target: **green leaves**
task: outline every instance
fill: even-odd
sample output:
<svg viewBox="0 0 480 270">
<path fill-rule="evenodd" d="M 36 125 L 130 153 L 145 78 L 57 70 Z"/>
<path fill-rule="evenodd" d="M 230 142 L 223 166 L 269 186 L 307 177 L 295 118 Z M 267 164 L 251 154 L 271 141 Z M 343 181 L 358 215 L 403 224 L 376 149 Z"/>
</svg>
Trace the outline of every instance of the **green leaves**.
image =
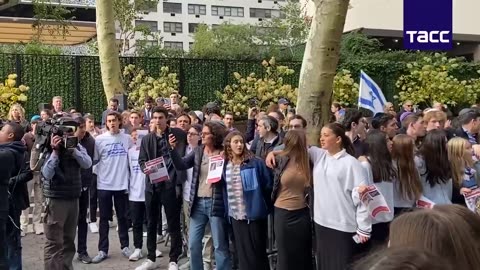
<svg viewBox="0 0 480 270">
<path fill-rule="evenodd" d="M 289 84 L 284 84 L 284 78 L 292 75 L 295 71 L 286 66 L 277 65 L 274 57 L 268 61 L 264 60 L 262 63 L 263 69 L 263 77 L 259 77 L 256 73 L 251 73 L 245 77 L 238 72 L 232 73 L 236 83 L 226 86 L 223 92 L 216 91 L 217 98 L 222 101 L 222 113 L 229 111 L 233 112 L 237 118 L 245 118 L 248 111 L 249 102 L 252 100 L 258 101 L 258 107 L 262 110 L 266 110 L 269 105 L 277 103 L 280 98 L 286 98 L 290 100 L 292 104 L 296 104 L 298 89 Z"/>
<path fill-rule="evenodd" d="M 10 74 L 7 78 L 4 83 L 0 83 L 0 117 L 7 120 L 9 111 L 12 105 L 17 104 L 24 106 L 27 100 L 27 93 L 30 88 L 24 85 L 17 86 L 17 74 Z"/>
<path fill-rule="evenodd" d="M 335 101 L 346 107 L 353 107 L 357 105 L 358 101 L 359 86 L 352 77 L 352 75 L 349 70 L 344 70 L 339 71 L 334 78 L 333 95 L 334 101 Z"/>
<path fill-rule="evenodd" d="M 167 98 L 174 93 L 178 94 L 179 86 L 179 81 L 176 73 L 170 73 L 170 68 L 166 66 L 160 67 L 160 74 L 157 79 L 147 75 L 143 69 L 139 69 L 134 65 L 130 64 L 124 68 L 123 76 L 130 79 L 127 89 L 129 105 L 134 108 L 139 109 L 143 107 L 146 98 L 149 97 L 155 99 L 159 97 Z M 188 103 L 186 105 L 187 97 L 180 97 L 180 105 L 184 108 L 188 108 Z"/>
<path fill-rule="evenodd" d="M 474 77 L 470 77 L 467 79 L 460 79 L 455 76 L 464 72 L 457 70 L 466 63 L 462 58 L 448 58 L 444 55 L 438 53 L 432 56 L 419 58 L 417 61 L 406 64 L 407 72 L 399 77 L 396 83 L 398 94 L 394 97 L 400 101 L 410 100 L 417 104 L 423 104 L 430 106 L 435 102 L 441 102 L 453 107 L 459 104 L 471 104 L 477 101 L 480 96 L 480 84 L 478 79 Z"/>
</svg>

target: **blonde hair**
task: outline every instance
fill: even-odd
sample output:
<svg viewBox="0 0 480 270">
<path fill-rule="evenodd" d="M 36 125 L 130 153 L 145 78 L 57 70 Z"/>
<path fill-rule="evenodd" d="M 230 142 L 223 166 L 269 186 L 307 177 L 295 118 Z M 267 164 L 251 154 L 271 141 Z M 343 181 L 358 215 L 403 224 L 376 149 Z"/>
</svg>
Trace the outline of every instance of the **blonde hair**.
<svg viewBox="0 0 480 270">
<path fill-rule="evenodd" d="M 430 109 L 424 115 L 424 119 L 426 124 L 427 123 L 432 119 L 436 119 L 439 121 L 444 123 L 447 119 L 447 116 L 445 112 L 437 110 L 438 109 Z"/>
<path fill-rule="evenodd" d="M 463 185 L 462 184 L 465 168 L 473 166 L 473 160 L 471 155 L 467 154 L 466 149 L 469 142 L 465 139 L 460 137 L 456 137 L 447 142 L 448 159 L 451 167 L 453 181 L 459 186 Z"/>
<path fill-rule="evenodd" d="M 13 104 L 10 108 L 8 116 L 8 120 L 13 121 L 14 121 L 12 114 L 15 108 L 16 109 L 19 111 L 20 115 L 20 120 L 23 122 L 25 119 L 25 111 L 23 107 L 20 104 L 16 103 L 17 104 Z"/>
</svg>

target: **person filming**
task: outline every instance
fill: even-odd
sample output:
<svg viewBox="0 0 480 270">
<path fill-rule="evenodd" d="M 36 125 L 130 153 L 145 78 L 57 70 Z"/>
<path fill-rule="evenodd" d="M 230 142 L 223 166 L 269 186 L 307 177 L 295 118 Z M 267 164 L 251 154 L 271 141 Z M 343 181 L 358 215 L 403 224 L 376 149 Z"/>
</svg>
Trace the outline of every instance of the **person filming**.
<svg viewBox="0 0 480 270">
<path fill-rule="evenodd" d="M 82 187 L 81 176 L 81 169 L 87 169 L 92 166 L 92 161 L 85 148 L 75 140 L 75 133 L 79 125 L 74 119 L 64 117 L 59 120 L 59 125 L 54 127 L 60 131 L 50 135 L 50 145 L 51 151 L 48 156 L 46 161 L 41 170 L 43 180 L 44 194 L 46 205 L 46 210 L 44 227 L 44 231 L 46 240 L 44 252 L 44 268 L 51 270 L 73 269 L 72 261 L 75 254 L 75 240 L 79 209 L 79 198 L 81 194 Z"/>
</svg>

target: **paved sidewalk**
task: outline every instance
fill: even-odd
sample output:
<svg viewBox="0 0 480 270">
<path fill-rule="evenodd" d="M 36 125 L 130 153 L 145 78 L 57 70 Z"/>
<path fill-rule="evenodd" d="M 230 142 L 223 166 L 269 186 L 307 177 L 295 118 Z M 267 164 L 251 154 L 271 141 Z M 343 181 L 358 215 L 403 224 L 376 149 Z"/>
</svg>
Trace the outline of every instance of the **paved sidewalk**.
<svg viewBox="0 0 480 270">
<path fill-rule="evenodd" d="M 109 237 L 110 243 L 110 251 L 109 258 L 99 264 L 84 264 L 75 259 L 74 260 L 74 270 L 133 270 L 142 263 L 144 259 L 137 262 L 131 262 L 126 258 L 121 255 L 118 237 L 118 235 L 115 228 L 111 228 Z M 44 243 L 45 239 L 44 235 L 27 234 L 22 240 L 23 252 L 23 270 L 44 270 L 43 265 Z M 158 249 L 163 253 L 163 257 L 157 259 L 157 269 L 168 269 L 168 255 L 169 247 L 165 247 L 165 242 L 158 244 Z M 98 234 L 88 233 L 87 243 L 89 255 L 94 258 L 98 251 Z M 130 246 L 133 250 L 133 237 L 130 231 Z M 142 253 L 146 256 L 146 236 L 144 239 L 144 248 Z M 186 261 L 182 259 L 179 264 L 180 265 Z"/>
</svg>

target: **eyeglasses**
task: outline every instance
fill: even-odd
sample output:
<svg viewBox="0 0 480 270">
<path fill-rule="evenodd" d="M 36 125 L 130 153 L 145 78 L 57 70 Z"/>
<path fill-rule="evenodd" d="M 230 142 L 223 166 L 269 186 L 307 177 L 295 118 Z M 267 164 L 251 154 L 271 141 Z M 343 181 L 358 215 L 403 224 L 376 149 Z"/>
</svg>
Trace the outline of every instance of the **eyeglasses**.
<svg viewBox="0 0 480 270">
<path fill-rule="evenodd" d="M 196 133 L 188 132 L 187 135 L 192 136 L 199 136 L 199 133 Z"/>
<path fill-rule="evenodd" d="M 205 137 L 212 134 L 213 133 L 207 132 L 202 132 L 199 134 L 201 137 Z"/>
</svg>

